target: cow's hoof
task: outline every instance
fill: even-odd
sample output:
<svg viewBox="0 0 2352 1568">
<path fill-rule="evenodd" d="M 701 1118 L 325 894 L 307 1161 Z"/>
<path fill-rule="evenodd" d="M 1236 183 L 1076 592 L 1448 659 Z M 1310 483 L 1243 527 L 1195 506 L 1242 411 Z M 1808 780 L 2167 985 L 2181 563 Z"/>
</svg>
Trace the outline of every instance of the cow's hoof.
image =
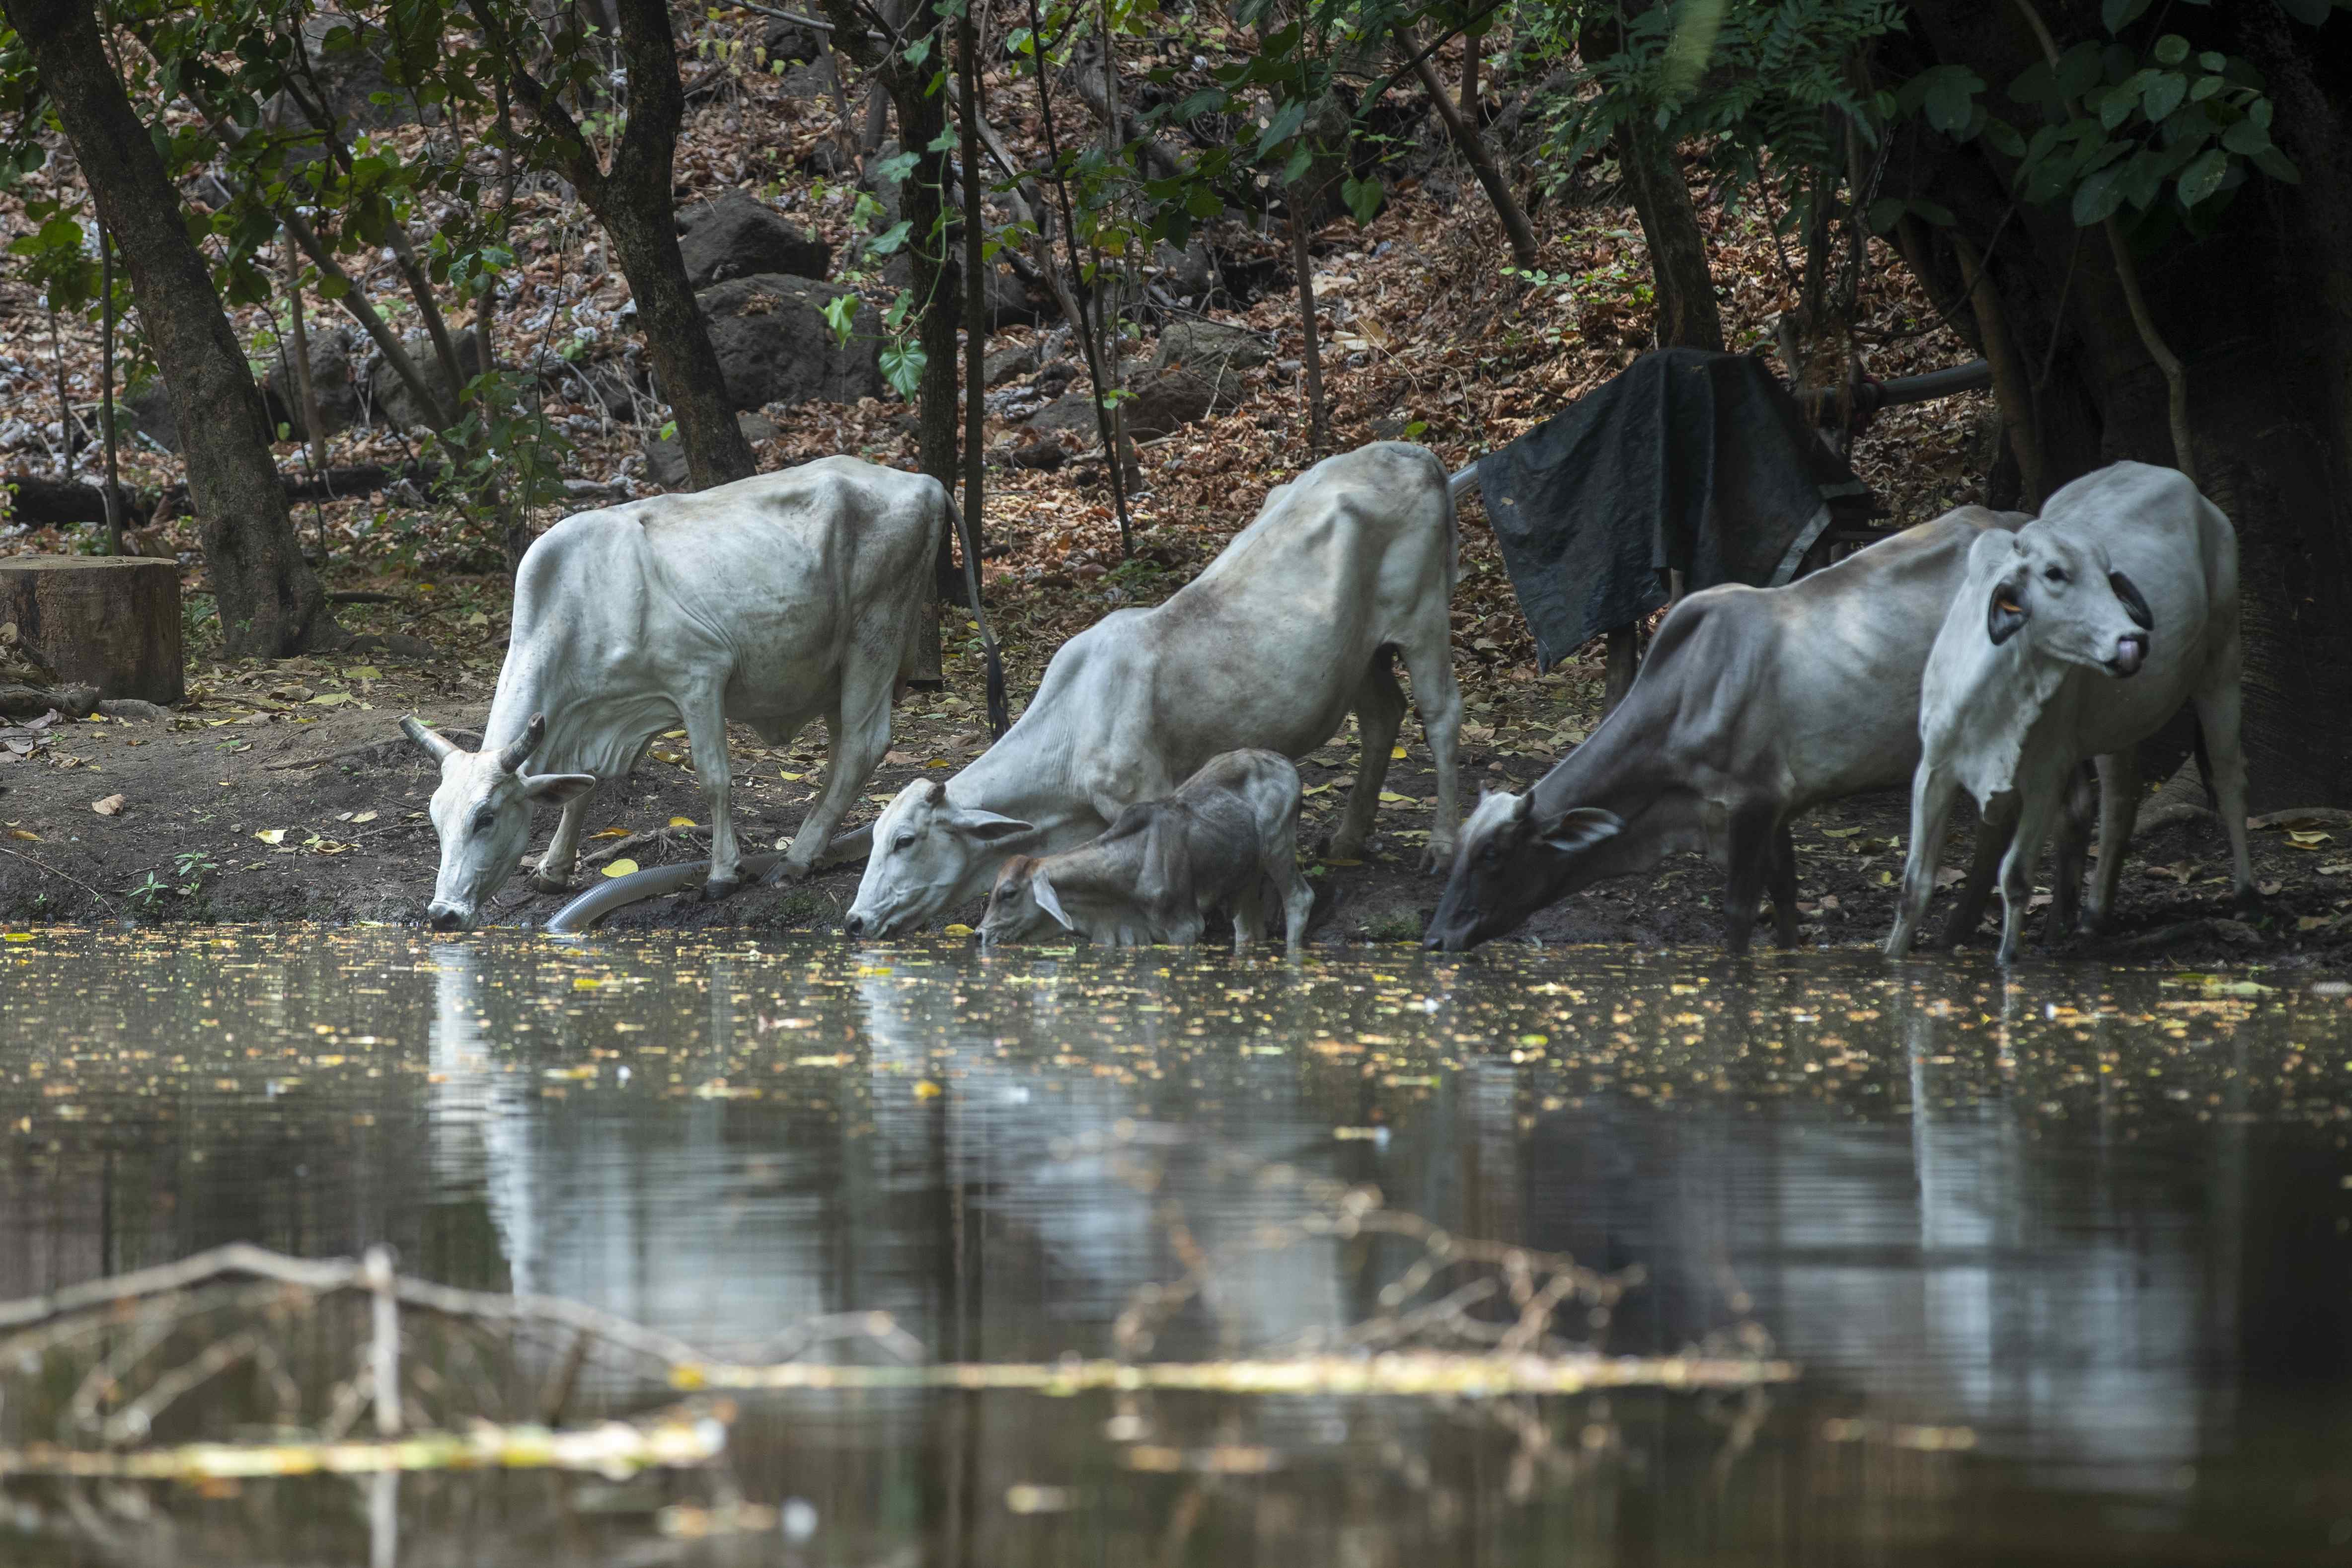
<svg viewBox="0 0 2352 1568">
<path fill-rule="evenodd" d="M 1425 873 L 1444 873 L 1449 870 L 1454 857 L 1455 851 L 1453 843 L 1438 844 L 1433 842 L 1425 847 L 1420 860 L 1420 869 Z"/>
<path fill-rule="evenodd" d="M 2264 905 L 2262 894 L 2256 887 L 2247 886 L 2236 890 L 2233 902 L 2238 912 L 2246 915 L 2259 914 Z"/>
<path fill-rule="evenodd" d="M 568 876 L 557 876 L 542 871 L 533 871 L 528 878 L 530 886 L 538 893 L 551 894 L 572 892 L 580 884 Z"/>
<path fill-rule="evenodd" d="M 1359 862 L 1362 857 L 1364 846 L 1361 841 L 1352 841 L 1334 838 L 1323 846 L 1321 852 L 1322 857 L 1328 861 L 1349 862 Z"/>
<path fill-rule="evenodd" d="M 703 896 L 706 902 L 718 902 L 730 896 L 738 891 L 741 885 L 740 878 L 720 879 L 714 877 L 707 880 L 703 887 Z"/>
<path fill-rule="evenodd" d="M 763 878 L 763 885 L 771 887 L 785 886 L 806 879 L 811 873 L 812 867 L 786 859 L 779 862 Z"/>
</svg>

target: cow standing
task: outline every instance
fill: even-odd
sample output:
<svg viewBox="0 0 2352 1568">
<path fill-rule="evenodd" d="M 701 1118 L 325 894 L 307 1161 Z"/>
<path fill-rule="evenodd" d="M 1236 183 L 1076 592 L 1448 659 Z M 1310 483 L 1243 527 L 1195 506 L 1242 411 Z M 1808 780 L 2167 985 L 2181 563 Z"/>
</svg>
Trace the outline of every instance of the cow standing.
<svg viewBox="0 0 2352 1568">
<path fill-rule="evenodd" d="M 1760 895 L 1769 886 L 1781 945 L 1796 940 L 1796 874 L 1789 821 L 1811 805 L 1908 778 L 1918 756 L 1919 684 L 1937 631 L 1979 540 L 2000 544 L 2029 517 L 1968 507 L 1870 547 L 1831 568 L 1779 589 L 1720 586 L 1689 595 L 1667 616 L 1627 696 L 1587 740 L 1524 794 L 1488 793 L 1474 811 L 1424 946 L 1458 951 L 1511 931 L 1538 909 L 1605 878 L 1646 872 L 1669 853 L 1703 851 L 1725 870 L 1726 946 L 1735 954 L 1748 950 Z M 1978 889 L 2008 823 L 1998 817 L 1979 836 Z M 1964 921 L 1973 925 L 1981 894 L 1963 897 Z"/>
<path fill-rule="evenodd" d="M 1223 906 L 1232 913 L 1236 953 L 1265 935 L 1264 894 L 1270 890 L 1284 900 L 1286 947 L 1298 949 L 1314 901 L 1313 890 L 1297 870 L 1295 840 L 1302 790 L 1291 761 L 1265 750 L 1239 750 L 1214 758 L 1169 797 L 1126 807 L 1102 836 L 1045 859 L 1017 855 L 1002 867 L 979 933 L 983 946 L 1020 941 L 1042 934 L 1077 933 L 1100 945 L 1192 944 L 1200 940 L 1208 913 Z"/>
<path fill-rule="evenodd" d="M 871 858 L 844 926 L 850 936 L 893 935 L 988 893 L 998 869 L 1012 853 L 1047 854 L 1100 834 L 1127 805 L 1168 794 L 1213 756 L 1250 747 L 1297 758 L 1328 741 L 1353 707 L 1360 720 L 1361 752 L 1355 788 L 1329 852 L 1352 859 L 1367 838 L 1405 705 L 1390 660 L 1402 657 L 1434 758 L 1439 793 L 1427 856 L 1442 865 L 1454 844 L 1460 699 L 1450 660 L 1450 601 L 1456 576 L 1454 522 L 1444 468 L 1425 448 L 1381 442 L 1327 460 L 1270 494 L 1259 515 L 1200 576 L 1158 608 L 1118 611 L 1070 640 L 1053 657 L 1035 697 L 1007 736 L 951 779 L 907 785 L 873 826 Z"/>
<path fill-rule="evenodd" d="M 2075 480 L 2051 497 L 2040 518 L 2009 538 L 1983 537 L 1970 549 L 1968 573 L 1942 622 L 1925 674 L 1918 716 L 1921 753 L 1914 779 L 1910 848 L 1889 955 L 1906 953 L 1930 893 L 1950 804 L 1963 788 L 1979 803 L 2014 799 L 2016 834 L 2000 870 L 2004 912 L 2000 962 L 2015 958 L 2034 865 L 2080 761 L 2098 758 L 2101 805 L 2098 870 L 2084 916 L 2094 930 L 2109 917 L 2140 792 L 2136 744 L 2161 727 L 2186 701 L 2194 706 L 2234 860 L 2235 894 L 2242 904 L 2255 901 L 2245 822 L 2245 772 L 2240 743 L 2241 642 L 2235 534 L 2227 517 L 2180 472 L 2126 461 Z"/>
<path fill-rule="evenodd" d="M 471 927 L 487 898 L 510 876 L 530 837 L 534 802 L 562 802 L 563 814 L 531 883 L 542 891 L 561 891 L 573 875 L 589 794 L 596 783 L 626 776 L 658 733 L 682 722 L 698 779 L 711 800 L 712 858 L 705 894 L 719 898 L 737 888 L 740 853 L 730 810 L 726 724 L 747 722 L 771 745 L 782 746 L 814 718 L 826 719 L 832 748 L 824 785 L 774 877 L 806 875 L 887 748 L 893 695 L 915 666 L 919 625 L 932 591 L 932 567 L 948 519 L 948 496 L 937 480 L 837 456 L 692 494 L 665 496 L 566 517 L 531 545 L 518 571 L 510 641 L 478 751 L 470 754 L 409 718 L 402 727 L 441 763 L 442 779 L 430 806 L 442 852 L 429 917 L 436 928 Z"/>
</svg>

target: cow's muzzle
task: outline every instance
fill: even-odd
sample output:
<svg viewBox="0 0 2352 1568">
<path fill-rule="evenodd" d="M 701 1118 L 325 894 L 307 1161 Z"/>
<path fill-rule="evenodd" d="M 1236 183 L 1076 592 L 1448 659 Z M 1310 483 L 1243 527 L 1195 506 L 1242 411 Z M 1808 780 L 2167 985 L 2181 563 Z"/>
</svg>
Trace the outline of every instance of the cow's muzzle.
<svg viewBox="0 0 2352 1568">
<path fill-rule="evenodd" d="M 2114 654 L 2107 663 L 2111 673 L 2120 677 L 2127 677 L 2137 673 L 2145 664 L 2148 650 L 2148 637 L 2144 633 L 2130 633 L 2118 638 Z"/>
<path fill-rule="evenodd" d="M 460 931 L 469 928 L 471 924 L 466 911 L 457 906 L 436 901 L 428 905 L 426 913 L 429 927 L 436 931 Z"/>
</svg>

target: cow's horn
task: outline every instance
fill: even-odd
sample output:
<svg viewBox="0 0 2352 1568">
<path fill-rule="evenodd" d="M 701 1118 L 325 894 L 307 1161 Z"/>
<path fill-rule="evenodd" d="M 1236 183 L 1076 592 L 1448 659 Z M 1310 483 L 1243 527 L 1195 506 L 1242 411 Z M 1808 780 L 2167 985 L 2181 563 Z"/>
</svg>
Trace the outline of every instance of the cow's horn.
<svg viewBox="0 0 2352 1568">
<path fill-rule="evenodd" d="M 532 716 L 523 735 L 502 750 L 499 758 L 499 768 L 509 773 L 518 773 L 542 739 L 547 724 L 542 713 Z"/>
<path fill-rule="evenodd" d="M 403 732 L 437 761 L 461 749 L 456 744 L 425 727 L 415 716 L 406 716 L 400 721 Z"/>
</svg>

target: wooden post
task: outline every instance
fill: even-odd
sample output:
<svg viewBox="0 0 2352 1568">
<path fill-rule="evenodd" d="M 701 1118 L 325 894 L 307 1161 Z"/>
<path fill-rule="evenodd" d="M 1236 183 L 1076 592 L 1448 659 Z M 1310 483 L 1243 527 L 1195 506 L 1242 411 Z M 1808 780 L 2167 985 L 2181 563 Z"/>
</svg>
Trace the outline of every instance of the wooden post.
<svg viewBox="0 0 2352 1568">
<path fill-rule="evenodd" d="M 105 697 L 135 698 L 171 706 L 185 698 L 179 572 L 176 561 L 151 558 L 28 556 L 0 559 L 0 622 L 14 622 L 22 638 L 63 683 L 93 685 Z"/>
<path fill-rule="evenodd" d="M 1630 688 L 1638 671 L 1640 629 L 1638 623 L 1630 622 L 1608 631 L 1606 634 L 1606 676 L 1603 716 L 1614 710 Z"/>
</svg>

